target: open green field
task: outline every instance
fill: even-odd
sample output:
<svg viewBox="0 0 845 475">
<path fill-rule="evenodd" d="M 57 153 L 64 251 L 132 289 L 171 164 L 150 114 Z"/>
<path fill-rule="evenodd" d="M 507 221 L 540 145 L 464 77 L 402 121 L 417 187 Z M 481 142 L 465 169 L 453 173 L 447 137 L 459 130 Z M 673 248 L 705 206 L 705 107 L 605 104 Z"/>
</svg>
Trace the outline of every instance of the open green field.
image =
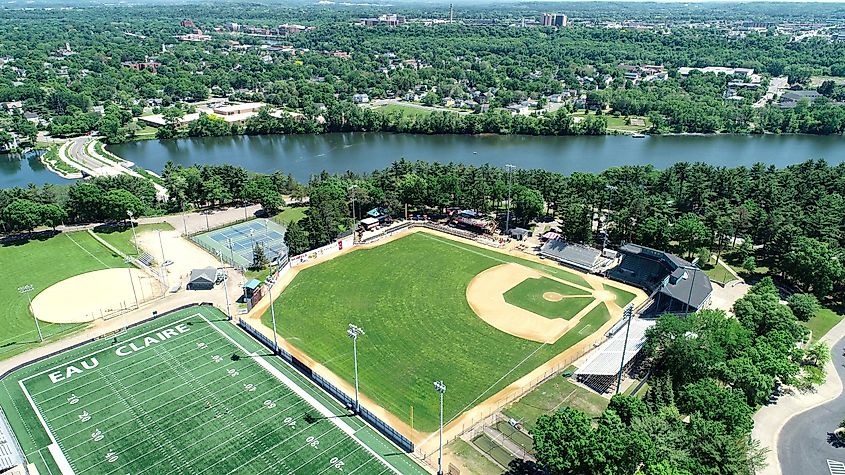
<svg viewBox="0 0 845 475">
<path fill-rule="evenodd" d="M 555 412 L 561 407 L 569 407 L 581 410 L 593 417 L 600 415 L 608 405 L 609 400 L 593 392 L 575 384 L 566 378 L 560 376 L 556 376 L 543 383 L 514 404 L 504 410 L 504 414 L 522 423 L 525 429 L 529 431 L 534 428 L 538 419 L 543 415 Z"/>
<path fill-rule="evenodd" d="M 434 111 L 417 107 L 397 104 L 387 104 L 373 109 L 382 113 L 399 113 L 406 116 L 418 117 L 421 116 L 428 116 Z M 447 109 L 443 109 L 444 111 L 448 111 Z"/>
<path fill-rule="evenodd" d="M 827 333 L 830 329 L 841 321 L 843 317 L 834 311 L 827 308 L 822 308 L 808 321 L 802 324 L 811 331 L 811 341 L 815 342 Z"/>
<path fill-rule="evenodd" d="M 127 255 L 133 256 L 137 254 L 137 249 L 134 244 L 133 237 L 133 229 L 128 226 L 116 226 L 114 227 L 99 227 L 94 231 L 97 235 L 120 251 Z M 134 234 L 138 235 L 145 232 L 154 231 L 171 231 L 175 228 L 167 222 L 161 222 L 163 223 L 145 224 L 134 225 Z"/>
<path fill-rule="evenodd" d="M 550 319 L 560 318 L 569 320 L 595 300 L 592 296 L 581 289 L 544 277 L 537 279 L 527 279 L 505 292 L 504 297 L 505 301 L 509 303 Z M 565 297 L 561 300 L 557 301 L 546 300 L 543 295 L 547 292 L 555 292 Z"/>
<path fill-rule="evenodd" d="M 76 474 L 122 474 L 247 473 L 255 475 L 277 473 L 402 473 L 421 474 L 425 472 L 356 418 L 343 417 L 346 411 L 308 383 L 293 370 L 231 324 L 222 312 L 212 307 L 189 307 L 120 334 L 112 335 L 14 372 L 1 381 L 0 401 L 27 457 L 42 473 L 68 473 L 68 467 Z"/>
<path fill-rule="evenodd" d="M 299 221 L 305 217 L 305 211 L 309 208 L 306 206 L 298 206 L 294 207 L 287 207 L 281 212 L 270 218 L 275 222 L 282 225 L 286 225 L 292 222 Z"/>
<path fill-rule="evenodd" d="M 27 297 L 18 293 L 17 288 L 30 284 L 35 288 L 29 295 L 33 298 L 40 292 L 54 284 L 71 277 L 96 270 L 127 266 L 121 259 L 84 232 L 62 233 L 49 238 L 17 242 L 0 246 L 0 342 L 0 359 L 4 359 L 32 348 L 38 345 L 38 335 L 33 318 L 28 309 Z M 41 323 L 41 328 L 46 340 L 54 340 L 80 328 L 82 325 L 65 325 Z"/>
<path fill-rule="evenodd" d="M 442 379 L 448 388 L 443 407 L 446 421 L 451 420 L 594 332 L 611 318 L 606 305 L 601 304 L 582 318 L 576 326 L 553 344 L 543 344 L 519 338 L 498 330 L 477 317 L 467 302 L 465 293 L 468 283 L 480 272 L 505 262 L 514 262 L 539 269 L 557 277 L 576 276 L 562 267 L 550 267 L 423 232 L 419 232 L 371 249 L 358 250 L 301 271 L 274 303 L 280 323 L 278 332 L 288 341 L 346 381 L 353 382 L 352 348 L 346 331 L 350 322 L 362 327 L 367 333 L 358 339 L 360 389 L 368 397 L 408 424 L 413 410 L 413 427 L 424 432 L 435 431 L 438 421 L 438 400 L 432 381 Z M 270 326 L 269 310 L 261 319 Z"/>
</svg>

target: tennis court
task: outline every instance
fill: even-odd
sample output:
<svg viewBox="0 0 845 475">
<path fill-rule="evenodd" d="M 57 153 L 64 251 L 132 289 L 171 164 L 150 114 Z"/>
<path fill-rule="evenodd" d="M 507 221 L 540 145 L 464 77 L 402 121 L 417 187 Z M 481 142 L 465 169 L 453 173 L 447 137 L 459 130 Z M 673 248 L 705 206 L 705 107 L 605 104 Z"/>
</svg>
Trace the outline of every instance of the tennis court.
<svg viewBox="0 0 845 475">
<path fill-rule="evenodd" d="M 253 254 L 254 246 L 258 244 L 264 247 L 265 254 L 270 261 L 281 259 L 287 256 L 287 248 L 284 243 L 285 227 L 268 219 L 255 219 L 193 236 L 194 241 L 213 254 L 218 255 L 224 260 L 236 266 L 243 267 L 249 267 L 253 262 Z"/>
</svg>

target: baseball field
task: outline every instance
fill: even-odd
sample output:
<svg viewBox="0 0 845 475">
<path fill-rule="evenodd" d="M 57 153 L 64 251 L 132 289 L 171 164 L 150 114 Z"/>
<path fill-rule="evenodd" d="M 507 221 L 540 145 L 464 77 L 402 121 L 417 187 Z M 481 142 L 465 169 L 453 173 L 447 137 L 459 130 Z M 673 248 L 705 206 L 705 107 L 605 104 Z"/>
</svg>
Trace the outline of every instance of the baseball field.
<svg viewBox="0 0 845 475">
<path fill-rule="evenodd" d="M 428 434 L 438 428 L 438 397 L 431 382 L 442 379 L 447 387 L 444 411 L 445 422 L 452 420 L 597 331 L 601 326 L 621 315 L 621 308 L 638 296 L 596 276 L 584 276 L 555 265 L 545 265 L 428 232 L 417 232 L 371 248 L 356 250 L 298 271 L 275 303 L 279 334 L 291 345 L 351 385 L 353 378 L 352 344 L 345 331 L 350 323 L 363 327 L 366 334 L 358 338 L 360 392 L 415 431 Z M 269 311 L 261 319 L 269 327 Z"/>
<path fill-rule="evenodd" d="M 52 285 L 72 277 L 85 273 L 126 266 L 122 259 L 97 242 L 85 232 L 61 233 L 52 237 L 5 244 L 0 246 L 0 311 L 0 360 L 27 350 L 38 344 L 38 335 L 34 321 L 28 309 L 28 297 L 18 292 L 19 287 L 32 285 L 33 289 L 28 295 L 32 298 Z M 55 339 L 81 327 L 76 325 L 42 323 L 41 328 L 46 339 Z"/>
<path fill-rule="evenodd" d="M 211 307 L 190 307 L 22 368 L 0 380 L 0 403 L 27 458 L 44 474 L 168 474 L 239 473 L 262 474 L 291 473 L 425 474 L 423 470 L 358 419 L 344 417 L 345 410 L 276 357 L 270 357 L 260 345 L 233 326 L 219 310 Z"/>
</svg>

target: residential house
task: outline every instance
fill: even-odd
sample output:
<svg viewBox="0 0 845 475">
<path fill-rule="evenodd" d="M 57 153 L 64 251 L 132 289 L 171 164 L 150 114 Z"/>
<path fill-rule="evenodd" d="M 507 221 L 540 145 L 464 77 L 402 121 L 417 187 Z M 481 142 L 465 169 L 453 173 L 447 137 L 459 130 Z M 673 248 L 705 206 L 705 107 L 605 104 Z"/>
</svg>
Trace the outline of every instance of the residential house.
<svg viewBox="0 0 845 475">
<path fill-rule="evenodd" d="M 356 94 L 355 93 L 352 97 L 353 102 L 357 104 L 369 103 L 370 101 L 368 94 L 360 93 Z"/>
</svg>

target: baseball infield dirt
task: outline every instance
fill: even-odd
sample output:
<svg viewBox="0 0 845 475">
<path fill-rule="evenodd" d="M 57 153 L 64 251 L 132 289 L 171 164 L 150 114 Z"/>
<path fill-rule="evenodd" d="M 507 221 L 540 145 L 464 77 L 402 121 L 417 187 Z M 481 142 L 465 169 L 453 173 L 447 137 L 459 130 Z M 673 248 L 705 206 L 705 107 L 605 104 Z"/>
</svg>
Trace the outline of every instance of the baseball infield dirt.
<svg viewBox="0 0 845 475">
<path fill-rule="evenodd" d="M 84 323 L 136 307 L 136 302 L 144 302 L 162 295 L 163 287 L 160 282 L 138 269 L 114 268 L 85 273 L 66 279 L 49 287 L 37 295 L 32 301 L 32 312 L 39 320 L 51 323 Z"/>
</svg>

